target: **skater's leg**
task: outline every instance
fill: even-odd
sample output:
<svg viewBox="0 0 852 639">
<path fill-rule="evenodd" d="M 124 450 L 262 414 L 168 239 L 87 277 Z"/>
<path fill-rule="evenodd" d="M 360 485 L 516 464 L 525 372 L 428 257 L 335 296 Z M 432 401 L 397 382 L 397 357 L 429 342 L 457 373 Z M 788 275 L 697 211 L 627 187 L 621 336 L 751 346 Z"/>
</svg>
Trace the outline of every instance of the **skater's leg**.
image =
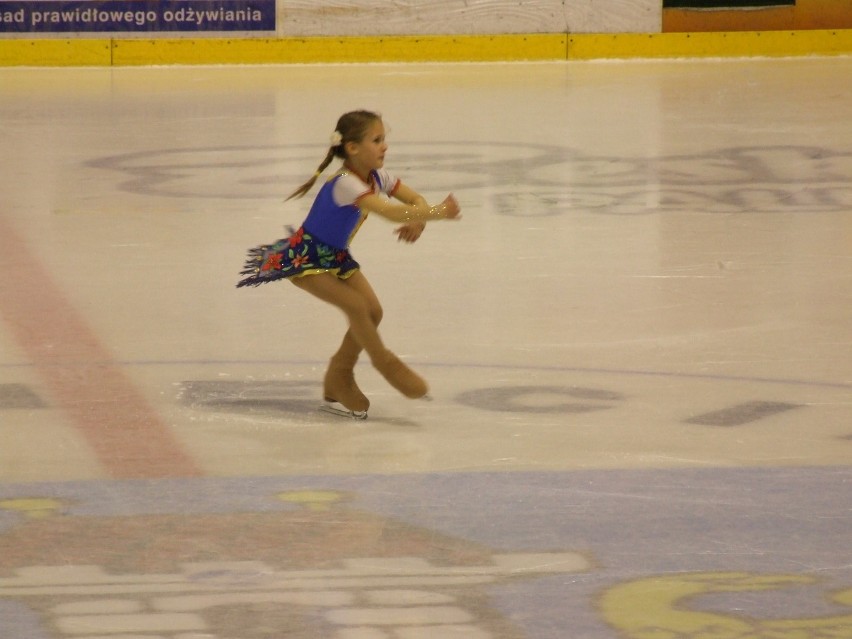
<svg viewBox="0 0 852 639">
<path fill-rule="evenodd" d="M 351 411 L 366 412 L 369 408 L 370 402 L 358 386 L 355 379 L 354 370 L 361 349 L 348 329 L 339 349 L 330 359 L 323 381 L 323 396 L 326 402 L 339 403 Z"/>
<path fill-rule="evenodd" d="M 369 400 L 356 383 L 354 370 L 359 355 L 362 349 L 353 336 L 351 330 L 347 330 L 340 347 L 330 360 L 323 379 L 323 396 L 326 402 L 340 404 L 350 411 L 366 413 L 370 405 Z"/>
<path fill-rule="evenodd" d="M 349 278 L 357 280 L 355 286 L 348 280 L 342 280 L 330 273 L 321 273 L 292 279 L 291 281 L 298 287 L 341 310 L 346 316 L 349 323 L 349 328 L 340 349 L 350 356 L 358 354 L 361 349 L 365 350 L 372 360 L 383 355 L 386 349 L 379 335 L 374 317 L 381 318 L 381 308 L 365 277 L 359 273 L 354 274 Z M 358 284 L 358 279 L 363 279 L 367 287 Z"/>
<path fill-rule="evenodd" d="M 349 330 L 341 347 L 347 355 L 357 354 L 358 346 L 366 351 L 376 369 L 398 390 L 410 398 L 422 397 L 429 391 L 426 383 L 385 347 L 377 330 L 377 325 L 382 316 L 382 310 L 377 298 L 365 276 L 359 272 L 346 280 L 341 280 L 332 274 L 327 273 L 307 276 L 292 280 L 295 285 L 320 299 L 337 307 L 346 315 L 349 322 Z"/>
<path fill-rule="evenodd" d="M 379 300 L 366 277 L 359 270 L 344 282 L 359 292 L 368 305 L 368 311 L 374 326 L 378 327 L 383 317 L 383 310 Z M 351 329 L 348 329 L 338 350 L 331 359 L 343 366 L 354 366 L 362 349 L 361 345 L 355 338 Z"/>
</svg>

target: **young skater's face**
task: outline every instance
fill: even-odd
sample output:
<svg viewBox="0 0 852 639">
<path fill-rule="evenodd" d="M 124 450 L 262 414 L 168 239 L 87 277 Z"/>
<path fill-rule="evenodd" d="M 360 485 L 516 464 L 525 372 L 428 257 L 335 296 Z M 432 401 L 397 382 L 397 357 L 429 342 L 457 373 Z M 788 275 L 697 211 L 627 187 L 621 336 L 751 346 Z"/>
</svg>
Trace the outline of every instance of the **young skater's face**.
<svg viewBox="0 0 852 639">
<path fill-rule="evenodd" d="M 385 155 L 388 147 L 385 136 L 385 128 L 381 120 L 377 120 L 370 125 L 361 141 L 348 143 L 347 148 L 348 159 L 355 169 L 361 172 L 366 173 L 383 167 Z"/>
</svg>

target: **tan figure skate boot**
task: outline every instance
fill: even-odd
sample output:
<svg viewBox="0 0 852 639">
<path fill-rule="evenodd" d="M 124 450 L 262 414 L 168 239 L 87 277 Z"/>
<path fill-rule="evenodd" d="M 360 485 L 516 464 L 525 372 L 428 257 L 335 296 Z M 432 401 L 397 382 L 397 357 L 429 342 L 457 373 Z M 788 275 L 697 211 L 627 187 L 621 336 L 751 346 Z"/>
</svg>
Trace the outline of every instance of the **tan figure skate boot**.
<svg viewBox="0 0 852 639">
<path fill-rule="evenodd" d="M 331 358 L 329 365 L 324 377 L 323 390 L 325 401 L 332 404 L 339 403 L 344 407 L 355 417 L 365 416 L 370 404 L 369 399 L 363 394 L 354 379 L 354 370 L 355 360 L 350 361 L 346 358 L 336 356 Z"/>
<path fill-rule="evenodd" d="M 373 361 L 373 365 L 392 386 L 408 398 L 415 399 L 424 397 L 428 392 L 428 386 L 425 380 L 412 370 L 391 351 L 387 350 L 382 356 Z"/>
</svg>

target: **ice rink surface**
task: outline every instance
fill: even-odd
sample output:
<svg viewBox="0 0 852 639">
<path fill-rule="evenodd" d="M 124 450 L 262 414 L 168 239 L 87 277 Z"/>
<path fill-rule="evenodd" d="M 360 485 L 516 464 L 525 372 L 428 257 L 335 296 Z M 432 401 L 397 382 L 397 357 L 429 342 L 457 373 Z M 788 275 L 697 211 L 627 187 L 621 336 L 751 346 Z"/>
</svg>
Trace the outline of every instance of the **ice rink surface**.
<svg viewBox="0 0 852 639">
<path fill-rule="evenodd" d="M 0 638 L 21 639 L 849 639 L 852 635 L 852 57 L 771 60 L 181 68 L 0 69 Z M 390 132 L 386 167 L 434 203 L 453 191 L 463 207 L 462 221 L 433 223 L 413 246 L 396 242 L 393 225 L 371 215 L 351 247 L 384 305 L 383 337 L 431 386 L 432 402 L 405 400 L 362 360 L 355 373 L 372 403 L 369 419 L 359 423 L 318 412 L 324 366 L 345 331 L 344 317 L 285 282 L 236 290 L 246 248 L 281 237 L 304 217 L 311 200 L 282 202 L 320 163 L 338 115 L 357 107 L 381 111 Z"/>
</svg>

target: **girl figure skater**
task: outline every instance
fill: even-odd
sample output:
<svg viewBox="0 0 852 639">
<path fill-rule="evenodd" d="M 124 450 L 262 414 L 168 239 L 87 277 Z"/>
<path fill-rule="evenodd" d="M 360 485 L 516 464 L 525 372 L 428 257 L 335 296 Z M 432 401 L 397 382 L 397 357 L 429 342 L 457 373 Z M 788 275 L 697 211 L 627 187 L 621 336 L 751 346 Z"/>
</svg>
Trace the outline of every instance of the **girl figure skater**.
<svg viewBox="0 0 852 639">
<path fill-rule="evenodd" d="M 428 220 L 459 219 L 460 207 L 451 193 L 437 206 L 430 206 L 421 195 L 403 183 L 383 167 L 387 146 L 381 115 L 363 110 L 346 113 L 339 118 L 327 154 L 312 177 L 286 199 L 299 198 L 306 194 L 335 157 L 343 160 L 342 166 L 321 188 L 302 226 L 287 238 L 251 249 L 238 287 L 251 286 L 286 278 L 299 288 L 340 309 L 347 317 L 348 329 L 337 352 L 331 358 L 323 381 L 324 408 L 331 412 L 366 419 L 369 402 L 354 380 L 354 367 L 362 350 L 366 351 L 373 365 L 392 386 L 408 398 L 422 398 L 428 393 L 427 383 L 384 345 L 378 331 L 383 311 L 375 292 L 348 250 L 351 241 L 370 211 L 401 225 L 394 230 L 400 240 L 411 243 L 420 237 Z"/>
</svg>

